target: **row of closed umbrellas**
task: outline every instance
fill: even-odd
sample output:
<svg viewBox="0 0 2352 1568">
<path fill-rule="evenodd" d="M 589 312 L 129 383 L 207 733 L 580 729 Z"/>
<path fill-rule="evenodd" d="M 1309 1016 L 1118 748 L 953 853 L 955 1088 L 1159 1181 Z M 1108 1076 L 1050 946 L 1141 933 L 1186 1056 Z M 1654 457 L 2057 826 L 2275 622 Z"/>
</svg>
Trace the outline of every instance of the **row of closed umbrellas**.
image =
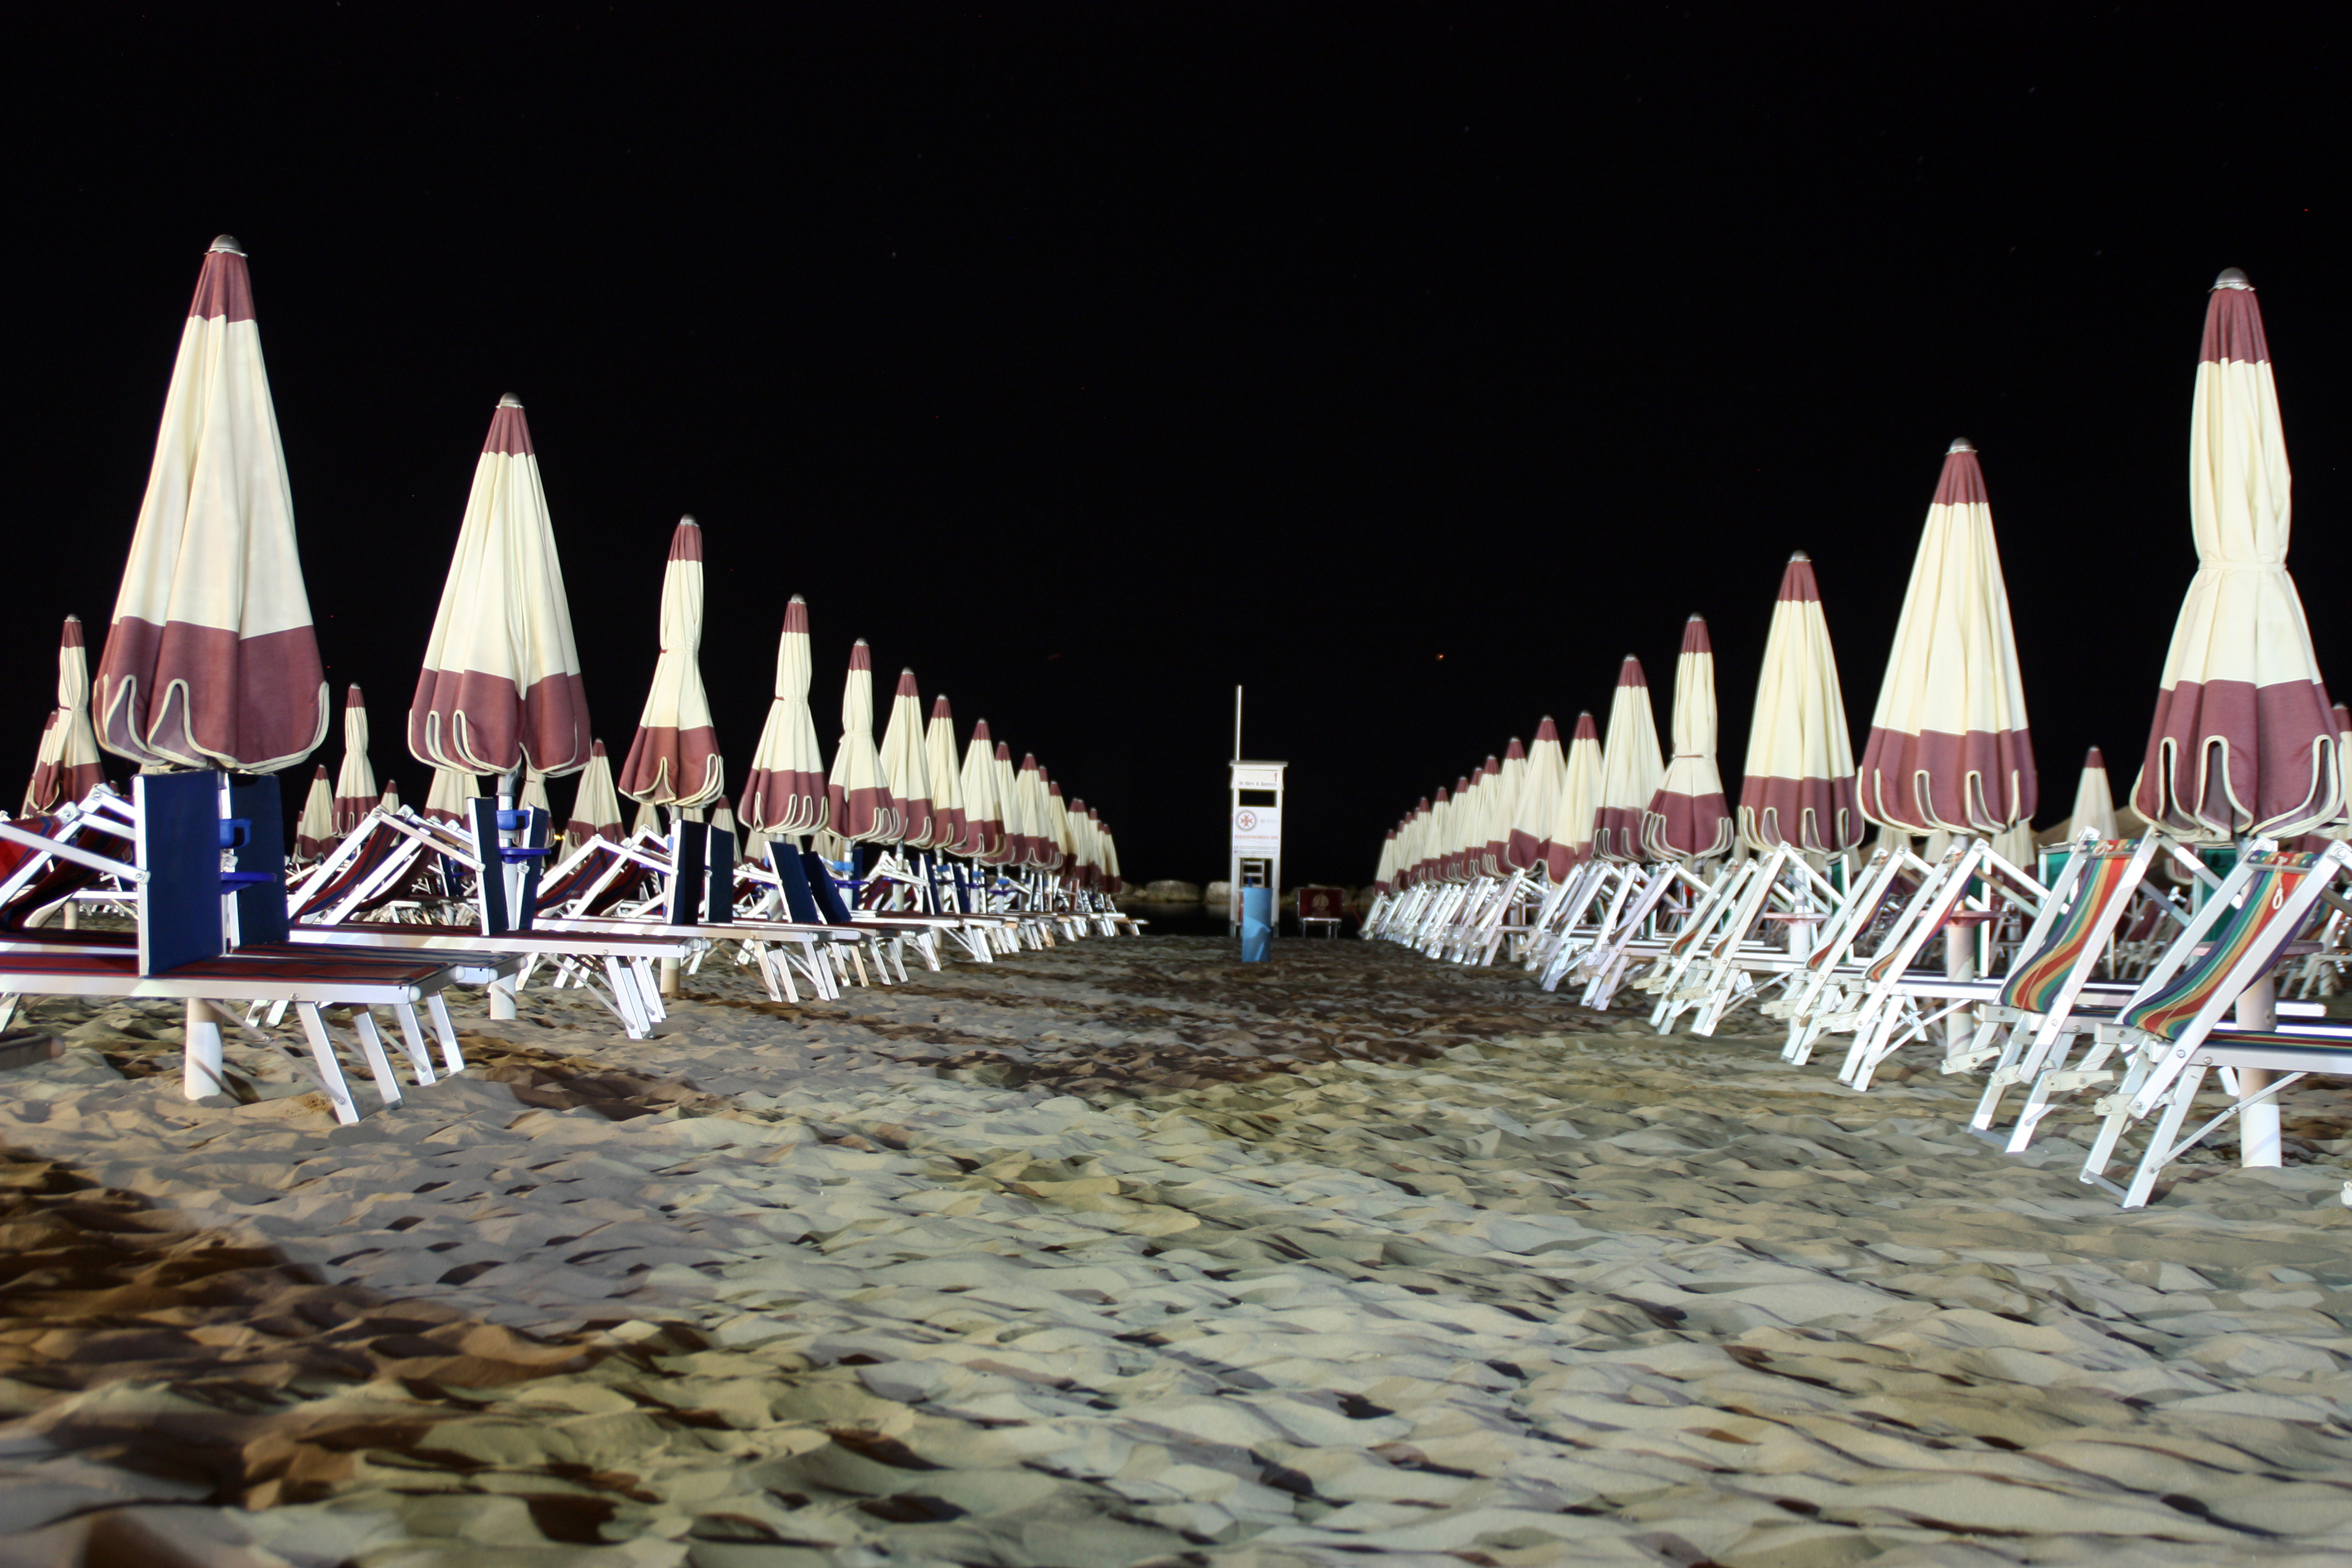
<svg viewBox="0 0 2352 1568">
<path fill-rule="evenodd" d="M 332 708 L 297 549 L 289 483 L 260 347 L 246 255 L 225 235 L 206 253 L 166 395 L 151 475 L 95 682 L 89 678 L 79 621 L 67 621 L 58 696 L 25 805 L 45 811 L 100 782 L 100 746 L 150 770 L 215 768 L 268 773 L 300 763 L 324 741 Z M 673 531 L 661 594 L 660 652 L 639 726 L 617 776 L 593 734 L 551 520 L 523 405 L 502 396 L 483 446 L 406 723 L 409 752 L 436 771 L 426 810 L 455 816 L 485 775 L 509 779 L 525 797 L 544 801 L 544 779 L 581 773 L 570 832 L 621 837 L 619 795 L 679 813 L 725 810 L 725 768 L 697 660 L 703 625 L 703 534 L 690 516 Z M 808 697 L 813 678 L 807 605 L 796 595 L 785 611 L 773 700 L 733 809 L 742 826 L 761 836 L 815 835 L 1063 873 L 1088 886 L 1118 887 L 1116 843 L 1095 812 L 977 724 L 960 762 L 948 700 L 937 698 L 926 722 L 911 670 L 901 674 L 880 746 L 874 740 L 873 665 L 865 641 L 853 648 L 834 764 L 825 767 Z M 331 792 L 320 767 L 300 832 L 307 841 L 348 833 L 379 802 L 362 695 L 345 693 L 345 757 Z"/>
<path fill-rule="evenodd" d="M 1738 810 L 1728 807 L 1716 756 L 1717 720 L 1712 649 L 1703 618 L 1689 618 L 1676 665 L 1669 760 L 1660 745 L 1643 668 L 1630 655 L 1622 663 L 1604 738 L 1585 712 L 1564 746 L 1549 717 L 1524 752 L 1518 743 L 1420 802 L 1386 835 L 1376 880 L 1384 889 L 1419 880 L 1543 871 L 1554 879 L 1592 856 L 1621 862 L 1705 859 L 1742 847 L 1837 855 L 1858 846 L 1866 822 L 1900 832 L 2028 836 L 2039 794 L 2017 652 L 1983 473 L 1975 448 L 1963 438 L 1951 444 L 1929 509 L 1861 762 L 1853 757 L 1834 657 L 1812 563 L 1801 552 L 1785 568 L 1764 652 Z M 2133 803 L 2142 817 L 2186 841 L 2218 842 L 2340 830 L 2348 819 L 2342 757 L 2352 738 L 2321 677 L 2302 605 L 2287 568 L 2291 479 L 2261 309 L 2243 273 L 2224 270 L 2210 294 L 2191 409 L 2190 522 L 2200 562 L 2172 637 Z M 2086 584 L 2085 626 L 2102 614 Z M 2105 773 L 2093 757 L 2104 808 Z"/>
</svg>

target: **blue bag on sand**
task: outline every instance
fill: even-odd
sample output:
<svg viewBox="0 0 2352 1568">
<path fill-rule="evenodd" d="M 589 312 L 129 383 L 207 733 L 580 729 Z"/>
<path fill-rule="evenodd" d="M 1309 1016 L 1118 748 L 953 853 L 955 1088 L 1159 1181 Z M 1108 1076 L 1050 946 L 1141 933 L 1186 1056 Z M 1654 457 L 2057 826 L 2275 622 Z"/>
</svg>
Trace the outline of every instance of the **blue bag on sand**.
<svg viewBox="0 0 2352 1568">
<path fill-rule="evenodd" d="M 1269 958 L 1274 909 L 1272 889 L 1265 887 L 1249 887 L 1242 889 L 1241 958 L 1245 963 L 1265 962 Z"/>
</svg>

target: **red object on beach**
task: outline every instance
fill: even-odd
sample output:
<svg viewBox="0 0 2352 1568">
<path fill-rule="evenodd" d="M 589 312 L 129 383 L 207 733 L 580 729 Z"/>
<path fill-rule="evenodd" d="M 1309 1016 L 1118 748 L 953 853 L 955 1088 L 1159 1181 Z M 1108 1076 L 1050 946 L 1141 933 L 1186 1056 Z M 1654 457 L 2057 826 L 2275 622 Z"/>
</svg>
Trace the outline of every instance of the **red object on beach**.
<svg viewBox="0 0 2352 1568">
<path fill-rule="evenodd" d="M 1750 848 L 1766 853 L 1784 843 L 1818 855 L 1842 853 L 1860 843 L 1864 825 L 1855 796 L 1854 769 L 1838 673 L 1811 562 L 1801 551 L 1790 556 L 1781 579 L 1762 662 L 1740 796 L 1738 829 Z"/>
<path fill-rule="evenodd" d="M 1704 617 L 1689 616 L 1678 657 L 1671 731 L 1675 751 L 1649 802 L 1643 826 L 1643 845 L 1654 858 L 1694 860 L 1723 854 L 1732 847 L 1734 834 L 1716 755 L 1718 726 L 1711 644 Z"/>
<path fill-rule="evenodd" d="M 705 600 L 703 534 L 693 516 L 682 517 L 672 533 L 660 594 L 659 652 L 640 722 L 615 783 L 617 793 L 644 803 L 688 810 L 710 805 L 724 790 L 724 766 L 698 663 Z"/>
</svg>

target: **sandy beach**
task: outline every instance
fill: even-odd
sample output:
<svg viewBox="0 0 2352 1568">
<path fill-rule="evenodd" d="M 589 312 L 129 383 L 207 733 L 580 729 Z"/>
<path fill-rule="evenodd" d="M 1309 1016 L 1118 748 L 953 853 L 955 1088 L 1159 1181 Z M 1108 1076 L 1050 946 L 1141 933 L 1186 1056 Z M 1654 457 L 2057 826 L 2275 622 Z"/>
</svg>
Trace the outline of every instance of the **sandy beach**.
<svg viewBox="0 0 2352 1568">
<path fill-rule="evenodd" d="M 740 970 L 707 968 L 661 1038 L 631 1044 L 573 994 L 530 992 L 513 1023 L 458 1009 L 471 1068 L 347 1130 L 266 1052 L 232 1044 L 239 1100 L 180 1100 L 173 1009 L 41 1003 L 28 1013 L 65 1054 L 0 1076 L 0 1565 L 770 1565 L 1460 1563 L 1827 1568 L 1846 1564 L 2343 1563 L 2352 1546 L 2352 1214 L 2343 1205 L 2352 1100 L 2322 1088 L 2291 1102 L 2284 1171 L 2241 1173 L 2227 1144 L 2134 1214 L 2074 1180 L 2081 1149 L 2060 1122 L 2021 1161 L 1967 1135 L 1971 1084 L 1914 1072 L 1864 1098 L 1839 1089 L 1832 1064 L 1789 1070 L 1761 1029 L 1702 1041 L 1583 1012 L 1509 971 L 1462 971 L 1379 943 L 1283 942 L 1272 964 L 1242 967 L 1221 941 L 1092 941 L 799 1008 L 770 1005 Z"/>
</svg>

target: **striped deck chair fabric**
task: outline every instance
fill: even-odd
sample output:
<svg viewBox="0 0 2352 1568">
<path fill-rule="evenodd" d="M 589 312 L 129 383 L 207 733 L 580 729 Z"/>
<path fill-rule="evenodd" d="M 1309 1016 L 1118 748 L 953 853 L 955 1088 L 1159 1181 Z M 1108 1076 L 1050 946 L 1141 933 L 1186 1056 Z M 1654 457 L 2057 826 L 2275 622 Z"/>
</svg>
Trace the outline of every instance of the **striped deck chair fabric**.
<svg viewBox="0 0 2352 1568">
<path fill-rule="evenodd" d="M 2169 981 L 2123 1010 L 2116 1022 L 2168 1042 L 2178 1040 L 2240 963 L 2261 948 L 2275 953 L 2294 940 L 2298 930 L 2280 928 L 2280 916 L 2290 909 L 2297 910 L 2296 928 L 2307 921 L 2315 905 L 2294 897 L 2323 857 L 2311 853 L 2284 852 L 2247 857 L 2254 871 L 2237 904 L 2204 936 L 2205 950 L 2192 957 Z"/>
<path fill-rule="evenodd" d="M 2134 881 L 2135 842 L 2112 840 L 2100 843 L 2094 850 L 2073 900 L 2042 945 L 2016 966 L 2002 987 L 2000 1003 L 2021 1012 L 2044 1016 L 2053 1010 L 2067 980 L 2102 925 L 2102 919 L 2120 892 L 2126 895 Z"/>
</svg>

